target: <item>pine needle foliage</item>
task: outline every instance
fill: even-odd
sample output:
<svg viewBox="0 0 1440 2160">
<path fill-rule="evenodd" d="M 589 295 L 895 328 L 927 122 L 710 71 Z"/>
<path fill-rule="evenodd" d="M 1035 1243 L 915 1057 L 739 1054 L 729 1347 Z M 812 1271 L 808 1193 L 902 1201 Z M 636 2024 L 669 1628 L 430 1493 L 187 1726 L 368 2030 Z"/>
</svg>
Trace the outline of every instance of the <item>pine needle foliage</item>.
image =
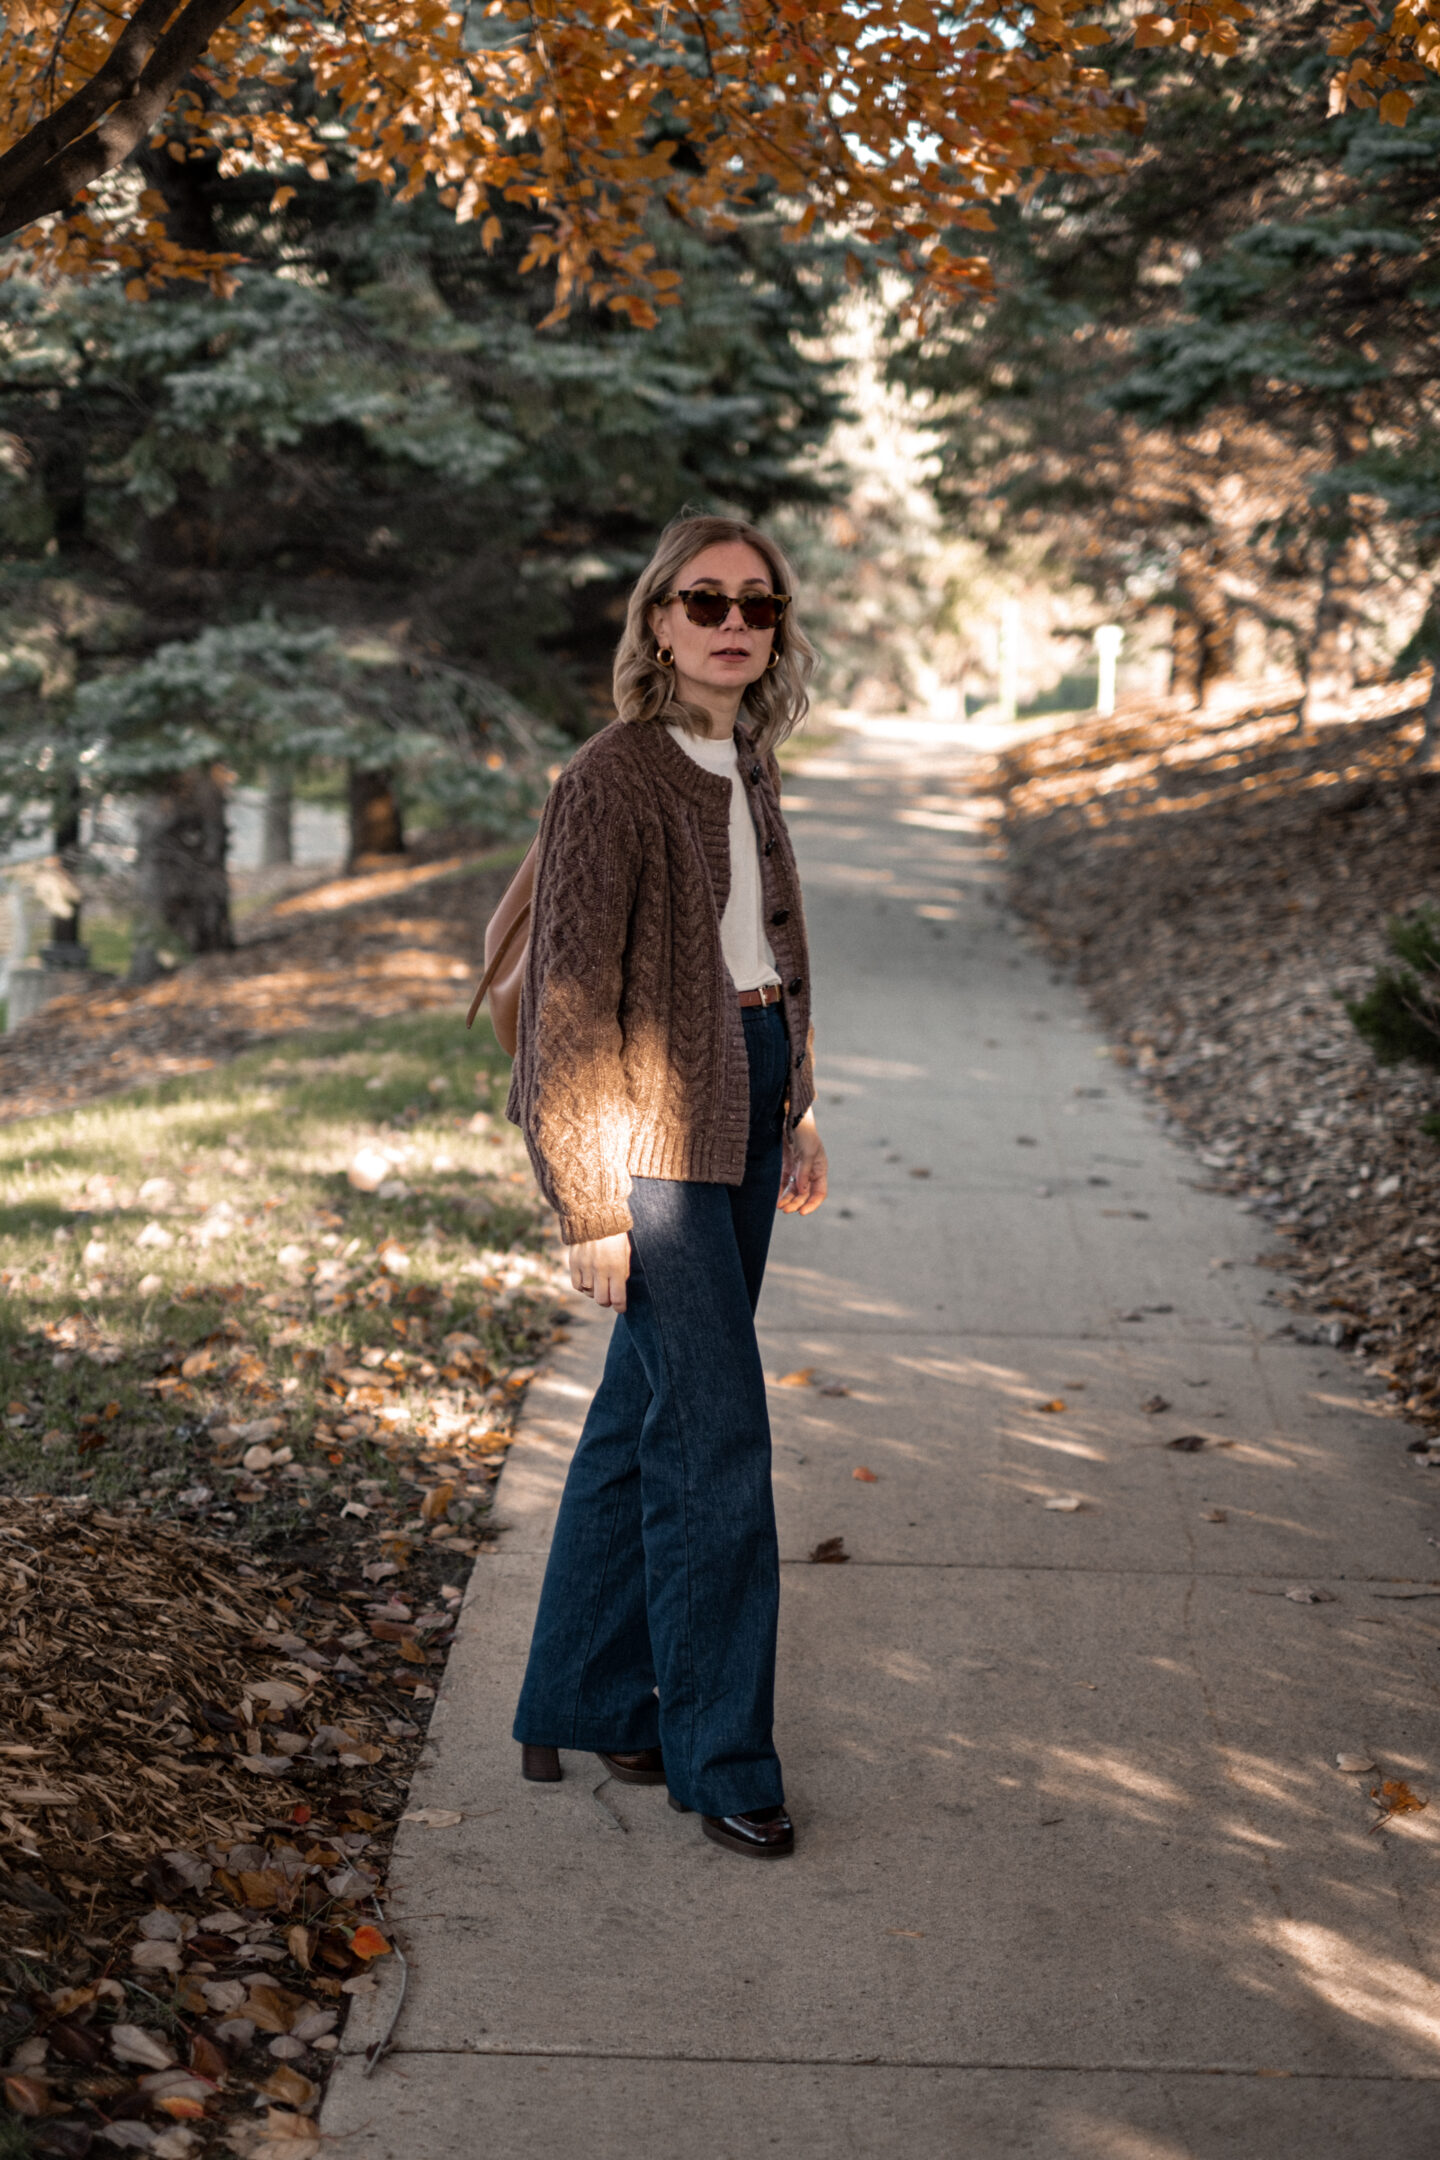
<svg viewBox="0 0 1440 2160">
<path fill-rule="evenodd" d="M 1383 1065 L 1390 1066 L 1408 1060 L 1433 1070 L 1440 1070 L 1440 910 L 1426 906 L 1407 918 L 1392 918 L 1387 925 L 1387 944 L 1399 965 L 1382 967 L 1364 998 L 1346 1003 L 1350 1019 Z M 1440 1138 L 1440 1116 L 1426 1118 L 1425 1129 Z"/>
</svg>

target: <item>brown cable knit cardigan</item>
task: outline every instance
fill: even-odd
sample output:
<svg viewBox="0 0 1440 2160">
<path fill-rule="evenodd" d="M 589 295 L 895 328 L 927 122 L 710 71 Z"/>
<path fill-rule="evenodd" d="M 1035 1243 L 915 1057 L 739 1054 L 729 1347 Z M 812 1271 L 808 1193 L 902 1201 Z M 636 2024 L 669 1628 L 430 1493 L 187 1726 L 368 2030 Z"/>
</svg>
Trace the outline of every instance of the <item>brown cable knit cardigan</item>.
<svg viewBox="0 0 1440 2160">
<path fill-rule="evenodd" d="M 743 1179 L 749 1123 L 748 1062 L 741 1009 L 721 952 L 720 921 L 729 889 L 729 781 L 696 765 L 658 723 L 616 721 L 580 748 L 558 778 L 541 823 L 529 951 L 520 1003 L 517 1052 L 506 1115 L 523 1129 L 535 1173 L 568 1245 L 628 1230 L 630 1179 L 635 1176 L 738 1185 Z M 741 772 L 759 837 L 765 927 L 784 986 L 782 997 L 793 1052 L 787 1118 L 792 1129 L 814 1099 L 808 957 L 797 869 L 779 806 L 779 773 L 773 758 L 756 753 L 743 726 L 736 733 Z"/>
</svg>

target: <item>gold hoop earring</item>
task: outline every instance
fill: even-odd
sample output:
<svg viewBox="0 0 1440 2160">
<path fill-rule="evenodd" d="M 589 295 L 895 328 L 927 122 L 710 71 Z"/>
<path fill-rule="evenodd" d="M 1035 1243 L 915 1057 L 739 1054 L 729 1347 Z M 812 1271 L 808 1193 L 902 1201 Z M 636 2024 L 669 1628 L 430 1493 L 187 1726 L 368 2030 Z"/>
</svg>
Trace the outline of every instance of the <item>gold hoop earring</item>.
<svg viewBox="0 0 1440 2160">
<path fill-rule="evenodd" d="M 655 657 L 658 664 L 665 668 L 672 666 L 674 658 L 673 651 L 669 646 L 657 648 Z"/>
<path fill-rule="evenodd" d="M 773 649 L 766 663 L 766 671 L 772 670 L 778 663 L 780 656 L 778 649 Z"/>
</svg>

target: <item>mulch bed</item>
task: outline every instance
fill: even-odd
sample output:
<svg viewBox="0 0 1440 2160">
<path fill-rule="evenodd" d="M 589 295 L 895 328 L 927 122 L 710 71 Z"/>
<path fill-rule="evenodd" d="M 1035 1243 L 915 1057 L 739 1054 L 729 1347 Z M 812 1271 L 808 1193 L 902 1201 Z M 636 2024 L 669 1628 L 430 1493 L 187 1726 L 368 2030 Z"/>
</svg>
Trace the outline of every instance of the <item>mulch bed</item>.
<svg viewBox="0 0 1440 2160">
<path fill-rule="evenodd" d="M 1198 1148 L 1209 1189 L 1237 1194 L 1291 1245 L 1296 1334 L 1355 1350 L 1388 1384 L 1396 1408 L 1433 1431 L 1440 1423 L 1440 1145 L 1420 1128 L 1440 1096 L 1435 1077 L 1413 1068 L 1383 1069 L 1349 1021 L 1343 1000 L 1363 994 L 1383 959 L 1385 920 L 1435 898 L 1440 846 L 1440 779 L 1418 767 L 1419 731 L 1415 683 L 1358 696 L 1349 720 L 1296 733 L 1291 711 L 1221 715 L 1126 712 L 1042 738 L 1000 759 L 996 781 L 1008 833 L 1014 902 L 1057 960 L 1073 968 L 1114 1040 L 1116 1059 L 1134 1068 Z"/>
<path fill-rule="evenodd" d="M 433 859 L 410 860 L 313 885 L 251 918 L 234 953 L 207 956 L 143 988 L 116 983 L 55 1000 L 13 1035 L 0 1036 L 0 1119 L 10 1121 L 72 1108 L 124 1088 L 207 1068 L 264 1039 L 303 1029 L 347 1026 L 362 1018 L 454 1008 L 480 970 L 485 925 L 514 869 L 507 856 L 498 867 L 452 848 Z"/>
<path fill-rule="evenodd" d="M 431 1697 L 461 1600 L 435 1554 L 418 1554 L 399 1597 L 350 1555 L 285 1576 L 182 1524 L 43 1497 L 0 1500 L 0 1821 L 6 1834 L 0 1857 L 0 2039 L 8 2104 L 31 2127 L 34 2152 L 72 2160 L 117 2147 L 182 2160 L 222 2145 L 260 2160 L 308 2160 L 319 2148 L 313 2117 L 348 1997 L 372 1989 L 375 1962 L 396 1953 L 382 1916 L 386 1857 L 424 1731 L 416 1696 Z"/>
</svg>

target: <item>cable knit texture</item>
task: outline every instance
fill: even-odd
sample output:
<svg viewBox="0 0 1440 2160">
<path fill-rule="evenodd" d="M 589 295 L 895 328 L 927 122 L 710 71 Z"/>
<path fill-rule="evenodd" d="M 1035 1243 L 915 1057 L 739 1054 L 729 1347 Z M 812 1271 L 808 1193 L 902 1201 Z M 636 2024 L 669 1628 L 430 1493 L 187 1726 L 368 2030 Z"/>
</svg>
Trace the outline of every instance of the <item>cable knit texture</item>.
<svg viewBox="0 0 1440 2160">
<path fill-rule="evenodd" d="M 729 782 L 691 761 L 659 724 L 614 722 L 575 753 L 553 789 L 541 824 L 530 939 L 507 1116 L 523 1129 L 536 1176 L 569 1245 L 630 1229 L 629 1181 L 636 1176 L 739 1185 L 743 1179 L 749 1119 L 749 1076 L 741 1008 L 721 952 L 720 923 L 729 888 Z M 793 1053 L 787 1118 L 792 1127 L 814 1101 L 808 953 L 797 870 L 780 809 L 778 766 L 755 750 L 743 728 L 737 729 L 739 762 L 758 836 L 766 933 L 774 953 Z"/>
</svg>

